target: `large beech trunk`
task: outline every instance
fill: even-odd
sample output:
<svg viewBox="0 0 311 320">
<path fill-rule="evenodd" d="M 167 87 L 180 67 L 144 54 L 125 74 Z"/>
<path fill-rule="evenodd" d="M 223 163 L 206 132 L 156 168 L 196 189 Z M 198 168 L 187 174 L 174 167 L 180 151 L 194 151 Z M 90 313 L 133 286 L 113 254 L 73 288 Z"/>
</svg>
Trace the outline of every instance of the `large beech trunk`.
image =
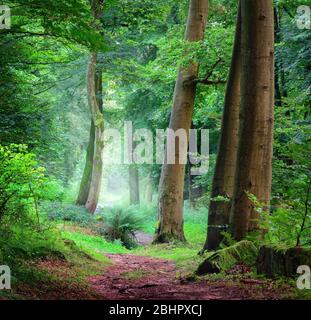
<svg viewBox="0 0 311 320">
<path fill-rule="evenodd" d="M 129 185 L 130 201 L 130 205 L 138 205 L 140 204 L 140 200 L 139 181 L 139 173 L 137 167 L 134 165 L 129 165 Z"/>
<path fill-rule="evenodd" d="M 226 91 L 220 141 L 212 187 L 211 200 L 209 205 L 208 222 L 208 233 L 206 242 L 204 246 L 203 250 L 216 250 L 223 238 L 221 232 L 227 230 L 229 222 L 231 203 L 231 198 L 233 194 L 234 180 L 236 165 L 236 161 L 238 141 L 240 100 L 241 56 L 241 8 L 239 3 L 238 15 L 237 20 L 234 45 L 231 64 Z M 224 201 L 213 201 L 218 195 L 227 199 Z"/>
<path fill-rule="evenodd" d="M 185 171 L 185 165 L 180 163 L 180 157 L 178 144 L 177 142 L 175 156 L 175 164 L 168 164 L 166 160 L 164 164 L 163 163 L 159 187 L 159 201 L 158 212 L 159 222 L 154 242 L 168 242 L 172 240 L 176 240 L 185 241 L 183 229 L 183 195 Z M 186 68 L 179 70 L 175 88 L 173 106 L 169 127 L 176 132 L 179 129 L 184 129 L 189 133 L 192 117 L 195 99 L 196 87 L 194 83 L 185 85 L 185 81 L 194 78 L 198 77 L 198 63 L 192 63 Z M 190 2 L 186 32 L 185 37 L 186 41 L 193 42 L 202 40 L 204 37 L 204 33 L 207 21 L 208 9 L 208 0 L 191 0 Z"/>
<path fill-rule="evenodd" d="M 102 78 L 101 73 L 97 68 L 97 54 L 92 52 L 90 59 L 88 69 L 87 81 L 88 101 L 92 116 L 92 120 L 94 124 L 95 129 L 94 152 L 92 172 L 90 187 L 88 198 L 86 203 L 86 207 L 89 212 L 94 213 L 97 207 L 99 196 L 101 190 L 102 172 L 103 167 L 102 158 L 103 149 L 104 145 L 103 140 L 104 122 L 103 117 L 102 106 L 98 102 L 96 87 L 101 87 Z"/>
<path fill-rule="evenodd" d="M 243 239 L 249 231 L 258 230 L 258 221 L 259 215 L 254 204 L 249 198 L 249 193 L 255 195 L 258 201 L 264 205 L 267 210 L 269 208 L 271 191 L 272 161 L 273 119 L 274 91 L 274 31 L 273 4 L 272 0 L 259 0 L 255 1 L 241 0 L 242 28 L 241 35 L 242 56 L 241 97 L 241 112 L 237 161 L 237 166 L 231 214 L 233 236 L 238 240 Z"/>
</svg>

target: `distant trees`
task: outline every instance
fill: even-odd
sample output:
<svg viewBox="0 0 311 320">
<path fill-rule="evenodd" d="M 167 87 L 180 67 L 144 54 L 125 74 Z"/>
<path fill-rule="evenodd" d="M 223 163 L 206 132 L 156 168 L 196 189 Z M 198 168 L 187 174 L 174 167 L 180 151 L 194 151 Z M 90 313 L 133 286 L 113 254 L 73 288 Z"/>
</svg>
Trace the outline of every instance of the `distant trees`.
<svg viewBox="0 0 311 320">
<path fill-rule="evenodd" d="M 61 0 L 57 1 L 48 0 L 44 1 L 36 0 L 30 2 L 12 0 L 3 2 L 10 7 L 16 23 L 12 23 L 10 29 L 1 29 L 0 44 L 0 72 L 1 76 L 0 91 L 0 140 L 2 145 L 8 145 L 13 142 L 19 144 L 27 144 L 30 152 L 35 153 L 41 165 L 45 167 L 47 175 L 55 177 L 63 187 L 67 188 L 70 184 L 82 154 L 81 141 L 85 141 L 85 127 L 83 121 L 86 117 L 85 96 L 75 93 L 84 89 L 84 84 L 81 80 L 81 72 L 85 72 L 82 60 L 86 47 L 101 49 L 104 42 L 97 31 L 92 26 L 93 18 L 89 9 L 88 1 Z M 82 124 L 77 127 L 75 120 Z"/>
<path fill-rule="evenodd" d="M 153 179 L 151 171 L 148 175 L 146 183 L 146 190 L 145 199 L 147 203 L 151 203 L 153 200 L 154 187 L 153 184 L 154 184 Z"/>
<path fill-rule="evenodd" d="M 139 205 L 140 203 L 140 197 L 139 178 L 139 172 L 137 167 L 135 166 L 137 165 L 129 165 L 129 187 L 130 201 L 130 205 Z"/>
<path fill-rule="evenodd" d="M 175 159 L 175 164 L 168 164 L 166 159 L 162 167 L 159 189 L 159 207 L 158 211 L 159 223 L 158 227 L 156 231 L 155 242 L 168 242 L 175 239 L 181 241 L 185 240 L 183 229 L 183 198 L 185 171 L 185 164 L 181 164 L 180 147 L 176 142 Z M 169 127 L 176 132 L 179 129 L 184 129 L 188 134 L 190 129 L 194 105 L 196 89 L 195 83 L 191 82 L 185 85 L 186 81 L 198 77 L 199 64 L 193 61 L 188 67 L 180 67 L 175 87 L 174 98 Z M 191 42 L 199 41 L 203 39 L 208 15 L 208 0 L 192 0 L 190 1 L 185 40 Z"/>
</svg>

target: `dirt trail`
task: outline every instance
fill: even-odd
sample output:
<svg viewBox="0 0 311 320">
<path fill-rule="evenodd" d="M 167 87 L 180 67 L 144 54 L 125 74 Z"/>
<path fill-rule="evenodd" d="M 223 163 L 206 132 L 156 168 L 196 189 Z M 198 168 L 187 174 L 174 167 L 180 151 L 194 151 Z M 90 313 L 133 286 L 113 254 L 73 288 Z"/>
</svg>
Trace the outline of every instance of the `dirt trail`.
<svg viewBox="0 0 311 320">
<path fill-rule="evenodd" d="M 90 278 L 92 286 L 99 294 L 103 299 L 112 300 L 116 299 L 125 300 L 149 300 L 156 299 L 169 300 L 173 299 L 178 300 L 214 300 L 257 299 L 280 299 L 285 297 L 286 293 L 282 290 L 273 288 L 272 283 L 268 281 L 248 280 L 227 281 L 223 280 L 213 281 L 202 280 L 202 281 L 191 282 L 176 276 L 177 269 L 174 262 L 146 257 L 130 255 L 110 254 L 108 257 L 112 260 L 113 264 L 104 271 L 103 275 Z"/>
</svg>

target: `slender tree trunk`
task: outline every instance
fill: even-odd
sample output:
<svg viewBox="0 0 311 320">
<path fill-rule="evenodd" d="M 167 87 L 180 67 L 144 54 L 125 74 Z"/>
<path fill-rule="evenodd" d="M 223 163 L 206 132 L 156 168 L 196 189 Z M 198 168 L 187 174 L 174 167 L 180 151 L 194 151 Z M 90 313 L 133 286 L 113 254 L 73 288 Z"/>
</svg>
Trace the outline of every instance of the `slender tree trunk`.
<svg viewBox="0 0 311 320">
<path fill-rule="evenodd" d="M 95 129 L 94 154 L 93 161 L 92 174 L 89 193 L 88 198 L 86 203 L 86 207 L 89 212 L 94 213 L 96 210 L 101 189 L 102 174 L 103 166 L 102 160 L 102 156 L 104 145 L 103 141 L 104 123 L 103 117 L 102 106 L 98 102 L 98 95 L 96 87 L 101 87 L 102 83 L 101 71 L 97 69 L 97 54 L 92 52 L 89 63 L 87 80 L 88 98 L 90 108 Z"/>
<path fill-rule="evenodd" d="M 153 180 L 151 174 L 149 174 L 148 177 L 147 181 L 146 194 L 146 201 L 149 203 L 151 203 L 153 199 Z"/>
<path fill-rule="evenodd" d="M 273 0 L 259 0 L 255 1 L 241 0 L 242 24 L 241 40 L 242 52 L 241 101 L 241 117 L 239 135 L 239 141 L 234 191 L 231 214 L 233 236 L 238 240 L 243 239 L 249 231 L 258 230 L 258 221 L 259 215 L 253 203 L 249 198 L 248 193 L 255 195 L 258 201 L 264 204 L 266 209 L 269 209 L 271 192 L 273 124 L 274 120 L 273 112 L 274 100 L 274 35 Z"/>
<path fill-rule="evenodd" d="M 209 206 L 208 221 L 208 232 L 206 241 L 203 250 L 216 250 L 223 238 L 221 232 L 227 230 L 229 223 L 231 200 L 233 193 L 235 171 L 236 169 L 236 161 L 238 141 L 239 119 L 240 102 L 241 56 L 241 7 L 239 2 L 234 45 L 224 104 L 224 109 L 219 147 L 216 163 L 215 171 L 212 184 L 211 199 Z M 218 196 L 226 197 L 228 201 L 213 201 Z"/>
<path fill-rule="evenodd" d="M 81 206 L 85 206 L 88 198 L 90 187 L 92 174 L 93 164 L 94 151 L 95 135 L 95 127 L 93 122 L 91 119 L 91 124 L 89 140 L 88 146 L 87 148 L 86 161 L 80 186 L 79 193 L 78 197 L 76 201 L 76 204 Z"/>
<path fill-rule="evenodd" d="M 175 164 L 168 164 L 166 160 L 162 167 L 161 177 L 159 187 L 159 199 L 158 214 L 159 222 L 154 242 L 168 242 L 175 240 L 185 241 L 183 229 L 183 195 L 185 171 L 185 165 L 180 163 L 179 147 L 176 145 L 175 160 Z M 193 63 L 187 68 L 183 69 L 179 69 L 177 81 L 175 86 L 174 99 L 169 128 L 176 132 L 179 129 L 185 129 L 188 134 L 190 129 L 194 105 L 196 89 L 195 84 L 184 85 L 185 81 L 198 76 L 198 69 L 199 67 L 197 63 Z M 208 0 L 191 0 L 190 2 L 185 39 L 190 42 L 201 41 L 204 37 L 204 33 L 207 21 L 208 9 Z"/>
<path fill-rule="evenodd" d="M 130 201 L 130 205 L 138 205 L 140 204 L 140 200 L 139 181 L 139 173 L 137 167 L 134 165 L 129 165 L 129 185 Z"/>
<path fill-rule="evenodd" d="M 85 206 L 90 213 L 95 213 L 96 210 L 101 189 L 102 175 L 103 165 L 102 160 L 102 156 L 104 145 L 103 140 L 104 124 L 103 113 L 102 90 L 102 73 L 101 68 L 98 67 L 98 56 L 97 52 L 92 52 L 89 61 L 87 77 L 87 84 L 88 102 L 94 126 L 94 151 L 92 165 L 92 171 L 90 184 L 88 197 Z M 90 0 L 93 15 L 95 19 L 99 20 L 102 16 L 104 0 Z M 101 28 L 98 24 L 97 29 Z"/>
</svg>

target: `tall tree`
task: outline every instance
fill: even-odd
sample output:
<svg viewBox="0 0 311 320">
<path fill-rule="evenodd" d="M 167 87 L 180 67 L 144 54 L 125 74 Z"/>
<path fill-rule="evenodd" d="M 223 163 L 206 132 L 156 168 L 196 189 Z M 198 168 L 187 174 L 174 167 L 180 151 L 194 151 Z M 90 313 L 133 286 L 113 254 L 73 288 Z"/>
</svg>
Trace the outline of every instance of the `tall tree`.
<svg viewBox="0 0 311 320">
<path fill-rule="evenodd" d="M 97 67 L 97 53 L 92 53 L 90 59 L 88 69 L 87 81 L 88 101 L 92 116 L 92 121 L 94 125 L 94 152 L 93 156 L 91 173 L 91 177 L 88 196 L 85 207 L 92 213 L 94 213 L 97 207 L 99 196 L 101 189 L 101 185 L 103 165 L 102 156 L 104 145 L 103 139 L 104 125 L 102 105 L 98 103 L 96 87 L 98 86 L 102 87 L 102 80 L 101 71 Z"/>
<path fill-rule="evenodd" d="M 241 32 L 241 59 L 242 63 L 241 86 L 241 111 L 237 160 L 237 165 L 234 190 L 231 213 L 233 236 L 238 240 L 244 238 L 248 232 L 258 229 L 258 222 L 259 214 L 250 198 L 250 194 L 254 195 L 267 209 L 270 203 L 271 190 L 273 126 L 274 120 L 273 110 L 274 104 L 274 33 L 273 0 L 261 0 L 255 1 L 241 0 L 242 27 Z"/>
<path fill-rule="evenodd" d="M 103 139 L 104 125 L 102 101 L 102 73 L 101 68 L 98 67 L 98 52 L 92 52 L 90 56 L 87 75 L 87 86 L 88 102 L 92 118 L 92 123 L 94 126 L 94 150 L 91 173 L 91 180 L 90 180 L 88 197 L 85 206 L 89 212 L 94 213 L 96 210 L 101 189 L 103 162 L 102 156 L 104 145 Z M 103 6 L 104 0 L 92 0 L 91 3 L 94 19 L 100 19 L 103 11 Z"/>
<path fill-rule="evenodd" d="M 166 160 L 164 164 L 163 163 L 159 187 L 159 205 L 158 212 L 159 224 L 156 231 L 155 242 L 168 242 L 175 239 L 176 240 L 185 241 L 183 229 L 183 195 L 185 171 L 185 165 L 180 163 L 180 152 L 178 144 L 175 153 L 175 164 L 168 164 Z M 175 87 L 174 96 L 173 107 L 170 120 L 169 128 L 176 131 L 183 128 L 189 134 L 194 106 L 196 91 L 196 84 L 191 82 L 185 85 L 186 81 L 198 76 L 199 65 L 195 61 L 186 68 L 180 67 Z M 190 0 L 187 25 L 185 36 L 185 40 L 191 42 L 196 42 L 203 39 L 208 15 L 208 0 Z"/>
<path fill-rule="evenodd" d="M 91 117 L 91 121 L 90 132 L 87 150 L 86 155 L 86 162 L 84 167 L 82 179 L 80 185 L 79 193 L 77 199 L 76 204 L 81 206 L 85 206 L 87 201 L 90 190 L 92 175 L 93 167 L 93 163 L 95 147 L 95 128 L 94 124 L 93 117 Z M 102 85 L 102 74 L 101 69 L 100 65 L 97 69 L 95 77 L 95 86 L 97 103 L 99 107 L 100 112 L 103 113 Z"/>
<path fill-rule="evenodd" d="M 230 69 L 225 97 L 224 108 L 219 146 L 212 186 L 211 197 L 208 214 L 208 232 L 206 241 L 203 250 L 215 250 L 223 239 L 221 232 L 227 230 L 229 223 L 231 200 L 233 193 L 234 180 L 236 165 L 236 161 L 238 141 L 240 100 L 241 58 L 241 7 L 239 2 L 238 14 L 236 26 L 235 39 Z"/>
</svg>

